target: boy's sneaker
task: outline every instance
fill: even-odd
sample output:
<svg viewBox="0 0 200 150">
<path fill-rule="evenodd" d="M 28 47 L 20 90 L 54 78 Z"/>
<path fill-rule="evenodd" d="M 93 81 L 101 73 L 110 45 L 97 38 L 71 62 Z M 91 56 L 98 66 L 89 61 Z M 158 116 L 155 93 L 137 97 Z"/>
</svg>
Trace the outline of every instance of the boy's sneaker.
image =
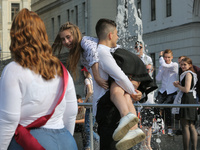
<svg viewBox="0 0 200 150">
<path fill-rule="evenodd" d="M 172 129 L 168 129 L 168 135 L 170 136 L 174 136 Z"/>
<path fill-rule="evenodd" d="M 145 139 L 145 137 L 146 137 L 144 132 L 140 129 L 138 128 L 134 130 L 129 130 L 128 132 L 116 145 L 117 150 L 127 150 L 134 146 Z"/>
<path fill-rule="evenodd" d="M 113 134 L 113 138 L 116 142 L 117 141 L 121 139 L 126 135 L 130 128 L 134 126 L 134 125 L 138 123 L 139 120 L 137 116 L 132 113 L 128 113 L 127 115 L 121 118 L 118 126 L 115 130 Z"/>
</svg>

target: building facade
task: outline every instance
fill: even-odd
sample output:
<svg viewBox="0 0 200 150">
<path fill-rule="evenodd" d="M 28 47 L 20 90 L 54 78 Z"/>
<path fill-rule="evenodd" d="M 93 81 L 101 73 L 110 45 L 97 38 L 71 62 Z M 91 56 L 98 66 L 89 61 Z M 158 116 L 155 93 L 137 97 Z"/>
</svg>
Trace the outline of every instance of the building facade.
<svg viewBox="0 0 200 150">
<path fill-rule="evenodd" d="M 143 41 L 147 44 L 148 52 L 154 57 L 156 67 L 158 67 L 159 52 L 166 49 L 170 49 L 174 52 L 174 57 L 173 61 L 177 61 L 179 56 L 184 55 L 189 57 L 192 59 L 194 64 L 200 67 L 200 26 L 200 0 L 181 0 L 183 1 L 175 0 L 151 0 L 147 1 L 141 0 L 140 3 L 142 15 L 143 27 Z"/>
<path fill-rule="evenodd" d="M 44 22 L 46 26 L 47 33 L 48 33 L 50 45 L 51 43 L 52 45 L 55 38 L 58 33 L 60 26 L 61 25 L 68 21 L 72 22 L 72 23 L 77 25 L 84 36 L 85 35 L 96 36 L 95 29 L 96 22 L 101 18 L 104 18 L 115 19 L 117 12 L 117 1 L 113 0 L 32 0 L 32 2 L 31 9 L 36 12 L 37 12 Z M 80 70 L 79 73 L 79 77 L 75 82 L 76 89 L 76 93 L 84 97 L 84 78 L 83 74 Z M 66 58 L 67 49 L 63 49 L 62 56 L 60 57 L 61 61 L 65 64 Z M 78 69 L 81 70 L 81 66 L 79 65 Z"/>
<path fill-rule="evenodd" d="M 200 0 L 136 0 L 138 1 L 132 0 L 31 0 L 0 0 L 0 42 L 3 53 L 9 51 L 9 31 L 12 19 L 17 9 L 20 9 L 24 7 L 29 8 L 31 2 L 31 10 L 37 12 L 44 22 L 48 33 L 50 44 L 52 44 L 58 32 L 60 25 L 68 21 L 69 21 L 77 25 L 80 29 L 83 35 L 96 36 L 95 31 L 95 23 L 101 18 L 106 18 L 115 20 L 118 13 L 118 6 L 123 3 L 126 7 L 134 2 L 138 9 L 140 10 L 143 28 L 143 40 L 146 46 L 146 49 L 148 53 L 153 59 L 156 69 L 159 66 L 158 61 L 159 52 L 166 49 L 172 49 L 174 56 L 174 61 L 177 61 L 178 57 L 182 55 L 188 56 L 192 59 L 194 64 L 200 67 Z M 77 81 L 75 82 L 78 89 L 82 89 L 83 85 L 83 76 Z M 127 18 L 126 19 L 129 23 L 132 18 Z M 83 96 L 83 91 L 79 92 Z M 67 50 L 63 50 L 64 54 Z"/>
<path fill-rule="evenodd" d="M 148 54 L 152 57 L 156 68 L 159 66 L 158 60 L 159 52 L 167 49 L 171 49 L 174 54 L 174 60 L 172 60 L 177 62 L 178 57 L 182 55 L 188 56 L 192 59 L 194 64 L 200 67 L 200 0 L 147 0 L 138 0 L 134 2 L 138 9 L 140 9 L 142 22 L 143 26 L 143 40 L 146 46 L 146 50 Z M 133 0 L 64 0 L 32 0 L 32 4 L 31 6 L 32 10 L 37 12 L 43 20 L 45 22 L 50 42 L 53 43 L 54 39 L 58 32 L 59 26 L 67 21 L 69 21 L 79 26 L 80 29 L 83 35 L 96 36 L 95 31 L 95 25 L 97 21 L 101 18 L 106 18 L 115 20 L 117 15 L 118 6 L 122 3 L 126 5 L 133 3 Z M 77 85 L 81 85 L 83 78 L 77 82 Z M 130 23 L 131 18 L 126 18 Z"/>
<path fill-rule="evenodd" d="M 20 10 L 23 8 L 26 8 L 31 9 L 31 0 L 0 0 L 0 41 L 1 49 L 0 56 L 1 60 L 9 59 L 10 57 L 9 47 L 10 43 L 10 30 L 12 22 L 12 21 L 14 17 L 18 12 Z"/>
</svg>

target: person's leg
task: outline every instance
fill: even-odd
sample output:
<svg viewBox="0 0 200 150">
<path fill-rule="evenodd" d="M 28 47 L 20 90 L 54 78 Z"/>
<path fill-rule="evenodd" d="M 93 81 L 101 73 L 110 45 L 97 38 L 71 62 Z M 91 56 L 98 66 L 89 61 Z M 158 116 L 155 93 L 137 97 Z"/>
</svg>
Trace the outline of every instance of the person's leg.
<svg viewBox="0 0 200 150">
<path fill-rule="evenodd" d="M 93 132 L 93 137 L 95 141 L 99 142 L 99 136 L 94 130 Z M 93 119 L 93 128 L 95 131 L 94 127 L 96 120 L 94 116 L 92 117 Z"/>
<path fill-rule="evenodd" d="M 137 124 L 133 126 L 132 127 L 128 132 L 116 145 L 117 149 L 128 149 L 141 142 L 144 140 L 145 140 L 145 134 L 142 130 L 138 128 L 138 124 Z M 125 96 L 128 106 L 130 112 L 134 114 L 137 114 L 131 98 L 129 94 L 126 93 Z"/>
<path fill-rule="evenodd" d="M 159 127 L 159 131 L 161 131 L 162 127 L 162 118 L 164 121 L 163 108 L 154 108 L 155 118 L 157 122 Z M 156 98 L 156 103 L 161 104 L 163 103 L 166 97 L 165 91 L 163 94 L 159 92 L 158 93 L 158 94 Z"/>
<path fill-rule="evenodd" d="M 135 108 L 133 104 L 133 102 L 131 98 L 130 94 L 126 93 L 124 95 L 126 102 L 127 103 L 129 112 L 130 112 L 137 116 L 137 113 Z M 138 128 L 138 124 L 136 124 L 129 130 L 134 130 L 134 129 Z"/>
<path fill-rule="evenodd" d="M 152 150 L 151 146 L 151 142 L 152 132 L 152 127 L 148 127 L 147 138 L 147 146 L 149 150 Z"/>
<path fill-rule="evenodd" d="M 189 121 L 189 125 L 191 140 L 191 147 L 192 145 L 191 149 L 193 150 L 196 150 L 197 148 L 198 135 L 195 127 L 195 122 L 193 121 Z"/>
<path fill-rule="evenodd" d="M 133 130 L 137 128 L 137 124 L 139 119 L 137 117 L 134 105 L 133 106 L 132 100 L 129 94 L 125 93 L 123 89 L 114 82 L 112 82 L 110 90 L 111 97 L 111 101 L 112 101 L 119 111 L 121 116 L 121 119 L 118 126 L 113 134 L 113 138 L 116 142 L 117 141 L 123 138 L 131 128 Z"/>
<path fill-rule="evenodd" d="M 127 103 L 127 101 L 124 95 L 125 93 L 125 91 L 118 85 L 114 82 L 112 82 L 110 89 L 110 95 L 111 93 L 110 98 L 111 100 L 117 108 L 119 110 L 121 117 L 125 116 L 129 113 L 129 109 Z"/>
<path fill-rule="evenodd" d="M 164 109 L 165 111 L 165 122 L 168 129 L 168 135 L 173 136 L 172 123 L 172 117 L 171 108 L 166 108 Z M 175 93 L 167 95 L 166 99 L 164 103 L 165 104 L 173 104 L 175 95 L 177 94 Z"/>
<path fill-rule="evenodd" d="M 146 138 L 144 142 L 143 140 L 142 147 L 143 149 L 147 149 L 151 150 L 152 149 L 151 147 L 151 143 L 152 129 L 154 114 L 153 109 L 149 108 L 143 108 L 141 111 L 141 119 L 142 129 L 146 135 Z"/>
<path fill-rule="evenodd" d="M 90 147 L 90 121 L 89 116 L 90 112 L 90 108 L 86 108 L 85 117 L 85 149 L 89 149 Z"/>
<path fill-rule="evenodd" d="M 103 96 L 102 96 L 97 105 L 97 109 L 96 120 L 98 124 L 98 126 L 97 130 L 100 137 L 100 150 L 116 150 L 115 145 L 117 142 L 114 141 L 112 137 L 114 130 L 117 128 L 118 124 L 119 121 L 121 117 L 119 112 L 113 103 L 111 102 L 110 97 L 110 91 L 109 91 Z"/>
<path fill-rule="evenodd" d="M 183 146 L 184 150 L 189 150 L 190 137 L 189 124 L 188 120 L 181 118 L 180 120 L 182 128 L 182 132 L 183 136 L 182 134 L 183 138 Z"/>
</svg>

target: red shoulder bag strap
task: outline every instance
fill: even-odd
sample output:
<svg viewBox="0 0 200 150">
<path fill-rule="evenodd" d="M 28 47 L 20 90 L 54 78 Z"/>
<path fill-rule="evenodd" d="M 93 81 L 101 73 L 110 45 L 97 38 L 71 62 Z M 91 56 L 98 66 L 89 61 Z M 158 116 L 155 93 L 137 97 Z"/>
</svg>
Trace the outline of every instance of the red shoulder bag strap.
<svg viewBox="0 0 200 150">
<path fill-rule="evenodd" d="M 50 118 L 53 114 L 55 110 L 55 108 L 59 105 L 63 98 L 65 94 L 67 88 L 68 82 L 68 73 L 66 69 L 62 63 L 61 64 L 63 72 L 63 79 L 64 85 L 63 92 L 58 101 L 56 105 L 51 114 L 43 116 L 39 118 L 30 124 L 28 126 L 24 127 L 23 126 L 19 124 L 15 132 L 15 138 L 16 142 L 24 148 L 24 150 L 45 150 L 40 144 L 30 133 L 30 129 L 34 128 L 38 128 L 46 124 L 46 123 Z"/>
</svg>

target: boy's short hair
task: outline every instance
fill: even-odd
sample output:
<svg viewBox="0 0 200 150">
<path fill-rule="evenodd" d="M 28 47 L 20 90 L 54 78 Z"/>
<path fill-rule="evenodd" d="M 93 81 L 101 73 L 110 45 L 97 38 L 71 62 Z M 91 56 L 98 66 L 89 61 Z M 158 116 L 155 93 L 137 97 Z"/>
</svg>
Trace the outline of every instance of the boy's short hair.
<svg viewBox="0 0 200 150">
<path fill-rule="evenodd" d="M 101 39 L 105 39 L 106 38 L 108 33 L 111 32 L 113 32 L 117 25 L 116 25 L 115 21 L 108 19 L 103 18 L 101 19 L 97 22 L 95 29 L 96 29 L 97 38 L 98 37 L 101 41 Z"/>
<path fill-rule="evenodd" d="M 166 53 L 167 54 L 171 53 L 173 57 L 173 53 L 171 49 L 166 49 L 163 53 L 163 57 Z"/>
</svg>

